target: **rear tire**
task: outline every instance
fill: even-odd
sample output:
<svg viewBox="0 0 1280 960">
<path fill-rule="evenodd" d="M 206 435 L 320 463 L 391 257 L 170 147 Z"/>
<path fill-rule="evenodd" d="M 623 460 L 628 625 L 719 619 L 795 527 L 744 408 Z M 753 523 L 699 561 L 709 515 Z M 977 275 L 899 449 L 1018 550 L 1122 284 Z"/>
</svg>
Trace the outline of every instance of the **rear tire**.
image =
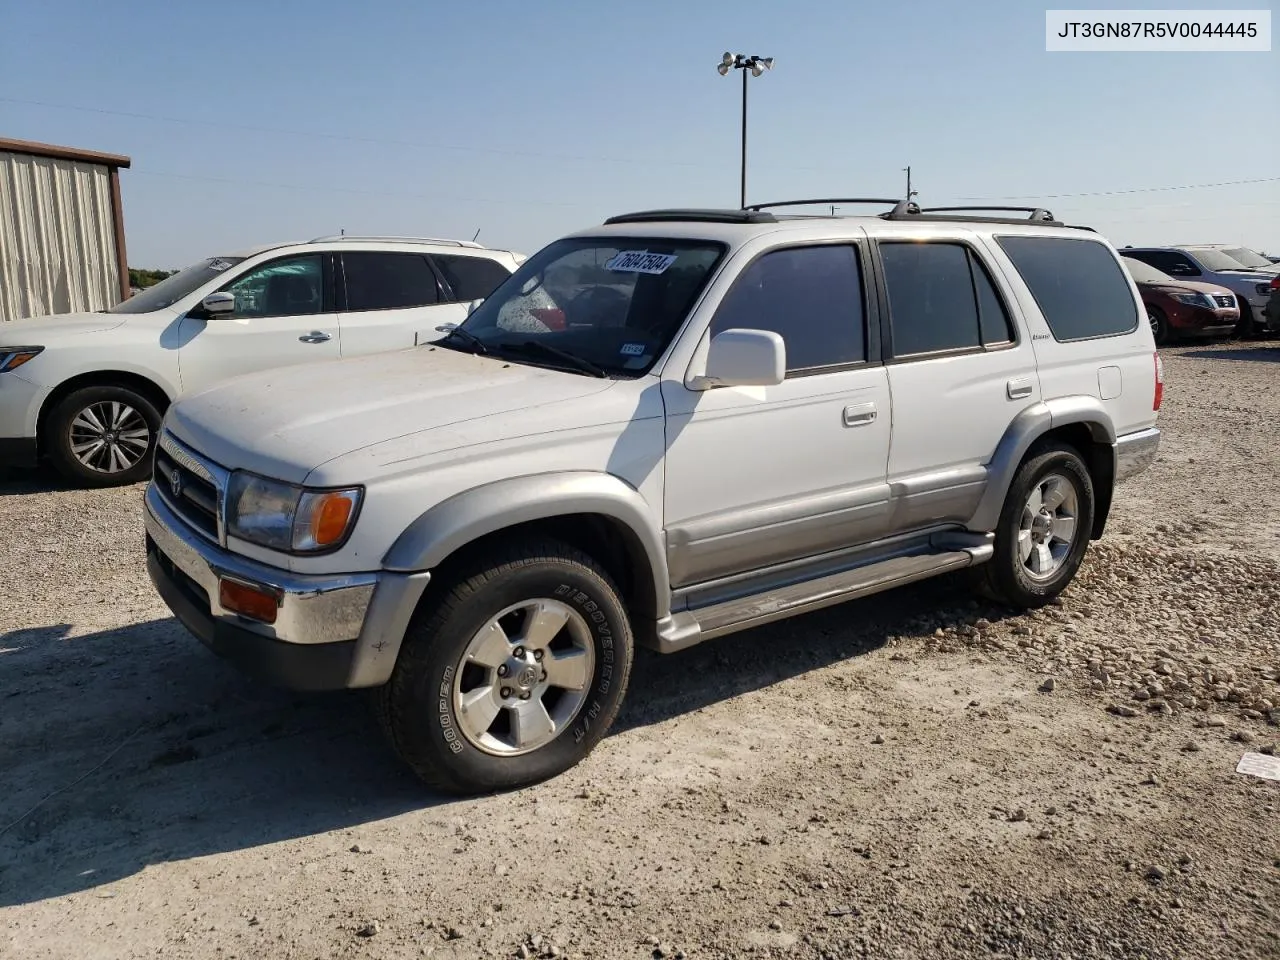
<svg viewBox="0 0 1280 960">
<path fill-rule="evenodd" d="M 43 437 L 44 447 L 57 472 L 76 486 L 98 488 L 129 485 L 145 480 L 150 474 L 162 416 L 152 400 L 134 390 L 116 384 L 79 388 L 57 403 L 48 416 Z"/>
<path fill-rule="evenodd" d="M 439 592 L 432 591 L 411 621 L 390 681 L 375 692 L 375 713 L 397 753 L 429 787 L 453 794 L 481 793 L 524 786 L 556 776 L 583 760 L 609 729 L 623 702 L 633 656 L 632 632 L 625 608 L 607 573 L 590 556 L 557 540 L 511 544 L 477 557 Z"/>
<path fill-rule="evenodd" d="M 1089 543 L 1095 509 L 1095 495 L 1091 477 L 1078 451 L 1066 444 L 1054 444 L 1035 449 L 1020 466 L 1009 489 L 996 532 L 994 557 L 979 568 L 982 592 L 993 599 L 1016 608 L 1036 608 L 1048 604 L 1068 586 L 1081 565 Z"/>
</svg>

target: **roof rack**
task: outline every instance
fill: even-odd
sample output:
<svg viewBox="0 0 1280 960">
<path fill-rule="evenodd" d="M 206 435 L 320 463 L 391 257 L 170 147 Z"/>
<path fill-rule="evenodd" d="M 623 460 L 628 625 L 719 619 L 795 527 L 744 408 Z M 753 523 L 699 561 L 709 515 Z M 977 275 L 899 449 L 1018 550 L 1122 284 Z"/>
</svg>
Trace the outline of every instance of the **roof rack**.
<svg viewBox="0 0 1280 960">
<path fill-rule="evenodd" d="M 744 209 L 752 211 L 759 211 L 769 208 L 814 205 L 834 205 L 863 204 L 892 205 L 895 212 L 905 211 L 907 206 L 916 206 L 895 198 L 863 198 L 821 198 L 775 202 L 761 204 L 749 205 Z"/>
<path fill-rule="evenodd" d="M 352 235 L 341 234 L 316 237 L 307 243 L 316 243 L 353 240 L 358 241 L 372 241 L 414 243 L 429 243 L 443 245 L 483 249 L 483 246 L 475 242 L 443 238 L 400 236 L 366 235 Z"/>
<path fill-rule="evenodd" d="M 603 221 L 607 225 L 616 224 L 672 221 L 743 224 L 776 222 L 776 218 L 771 214 L 761 212 L 752 208 L 742 209 L 662 209 L 622 214 L 611 217 Z"/>
<path fill-rule="evenodd" d="M 1013 206 L 944 206 L 942 207 L 917 207 L 913 210 L 900 211 L 896 209 L 890 213 L 880 215 L 886 219 L 919 219 L 941 221 L 967 220 L 980 222 L 1017 223 L 1033 222 L 1056 226 L 1067 226 L 1063 223 L 1055 219 L 1051 212 L 1044 208 Z M 1025 217 L 979 216 L 952 216 L 969 211 L 1014 212 L 1029 214 Z"/>
</svg>

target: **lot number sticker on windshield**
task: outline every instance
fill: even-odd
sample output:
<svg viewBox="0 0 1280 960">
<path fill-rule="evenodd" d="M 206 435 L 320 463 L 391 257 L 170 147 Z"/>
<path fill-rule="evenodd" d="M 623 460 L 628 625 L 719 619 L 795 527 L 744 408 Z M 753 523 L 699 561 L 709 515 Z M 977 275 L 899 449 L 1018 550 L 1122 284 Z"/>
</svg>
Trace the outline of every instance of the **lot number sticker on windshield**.
<svg viewBox="0 0 1280 960">
<path fill-rule="evenodd" d="M 658 275 L 666 271 L 677 260 L 677 254 L 665 254 L 651 253 L 645 250 L 620 251 L 604 265 L 607 269 L 614 272 L 628 272 Z"/>
</svg>

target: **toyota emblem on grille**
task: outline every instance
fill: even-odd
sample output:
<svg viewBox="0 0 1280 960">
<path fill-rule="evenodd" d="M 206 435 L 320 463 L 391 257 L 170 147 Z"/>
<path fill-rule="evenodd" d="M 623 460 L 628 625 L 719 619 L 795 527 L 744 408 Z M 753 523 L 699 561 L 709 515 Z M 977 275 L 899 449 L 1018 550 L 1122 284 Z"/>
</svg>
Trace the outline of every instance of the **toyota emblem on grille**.
<svg viewBox="0 0 1280 960">
<path fill-rule="evenodd" d="M 181 497 L 183 486 L 180 470 L 175 467 L 171 472 L 169 476 L 170 488 L 172 496 L 176 499 Z"/>
</svg>

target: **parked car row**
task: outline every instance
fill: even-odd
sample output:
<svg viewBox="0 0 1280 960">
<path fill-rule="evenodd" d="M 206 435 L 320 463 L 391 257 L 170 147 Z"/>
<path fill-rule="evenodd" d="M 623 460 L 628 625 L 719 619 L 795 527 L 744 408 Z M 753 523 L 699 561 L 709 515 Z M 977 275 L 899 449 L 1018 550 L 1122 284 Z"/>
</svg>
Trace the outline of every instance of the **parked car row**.
<svg viewBox="0 0 1280 960">
<path fill-rule="evenodd" d="M 1173 337 L 1220 335 L 1231 309 L 1235 308 L 1234 333 L 1243 337 L 1280 332 L 1280 315 L 1269 306 L 1274 291 L 1280 287 L 1280 265 L 1249 248 L 1220 244 L 1191 244 L 1159 248 L 1126 246 L 1119 251 L 1128 264 L 1143 263 L 1147 269 L 1129 269 L 1142 290 L 1153 332 L 1162 343 Z"/>
<path fill-rule="evenodd" d="M 517 268 L 523 256 L 465 241 L 341 236 L 267 246 L 202 260 L 104 312 L 12 321 L 0 327 L 0 463 L 29 464 L 47 458 L 67 480 L 83 486 L 129 484 L 147 477 L 162 415 L 177 395 L 194 393 L 227 378 L 266 369 L 392 350 L 435 339 L 467 316 L 468 304 L 485 298 Z"/>
</svg>

